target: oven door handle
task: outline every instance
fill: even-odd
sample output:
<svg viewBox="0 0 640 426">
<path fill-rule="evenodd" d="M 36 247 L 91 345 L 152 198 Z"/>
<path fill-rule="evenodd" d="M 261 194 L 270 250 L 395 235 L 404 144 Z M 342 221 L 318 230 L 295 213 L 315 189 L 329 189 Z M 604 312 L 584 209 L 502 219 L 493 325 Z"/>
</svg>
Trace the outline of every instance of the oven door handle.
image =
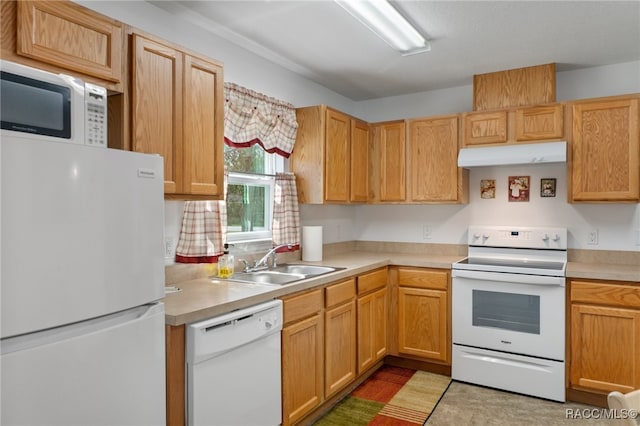
<svg viewBox="0 0 640 426">
<path fill-rule="evenodd" d="M 506 282 L 519 284 L 523 284 L 547 286 L 552 286 L 565 287 L 565 277 L 544 276 L 524 274 L 494 272 L 482 271 L 476 271 L 453 269 L 452 272 L 452 278 L 464 278 L 472 280 L 493 281 Z"/>
</svg>

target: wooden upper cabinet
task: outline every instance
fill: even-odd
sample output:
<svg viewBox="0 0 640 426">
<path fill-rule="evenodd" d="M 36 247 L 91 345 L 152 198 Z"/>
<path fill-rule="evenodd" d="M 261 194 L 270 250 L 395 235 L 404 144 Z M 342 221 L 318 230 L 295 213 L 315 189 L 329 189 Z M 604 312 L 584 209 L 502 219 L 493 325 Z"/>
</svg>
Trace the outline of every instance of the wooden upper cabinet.
<svg viewBox="0 0 640 426">
<path fill-rule="evenodd" d="M 298 127 L 295 146 L 290 159 L 290 168 L 297 176 L 298 202 L 311 204 L 365 202 L 369 199 L 368 181 L 369 125 L 365 122 L 323 105 L 295 109 Z"/>
<path fill-rule="evenodd" d="M 515 141 L 530 141 L 559 139 L 564 136 L 563 117 L 564 106 L 558 103 L 554 105 L 543 106 L 515 109 Z"/>
<path fill-rule="evenodd" d="M 463 114 L 464 120 L 464 146 L 507 143 L 507 111 L 496 111 L 494 112 L 487 112 L 469 113 Z"/>
<path fill-rule="evenodd" d="M 475 75 L 473 81 L 473 110 L 478 111 L 552 103 L 555 102 L 555 64 L 548 64 Z"/>
<path fill-rule="evenodd" d="M 69 1 L 17 1 L 17 33 L 16 46 L 17 54 L 83 74 L 116 83 L 122 81 L 122 65 L 124 29 L 121 23 Z"/>
<path fill-rule="evenodd" d="M 562 104 L 550 104 L 524 108 L 515 108 L 485 112 L 463 113 L 464 129 L 463 146 L 473 146 L 499 144 L 513 144 L 560 140 L 564 137 L 564 108 Z"/>
<path fill-rule="evenodd" d="M 131 127 L 132 151 L 159 154 L 164 158 L 165 197 L 179 199 L 218 199 L 223 197 L 223 156 L 222 151 L 223 125 L 223 84 L 222 67 L 217 63 L 185 53 L 174 46 L 134 34 L 132 44 L 135 57 L 132 61 L 132 120 Z"/>
<path fill-rule="evenodd" d="M 134 34 L 133 39 L 133 49 L 136 57 L 132 62 L 132 151 L 159 154 L 164 158 L 164 193 L 177 193 L 182 190 L 180 178 L 182 171 L 182 87 L 183 56 L 178 50 Z"/>
<path fill-rule="evenodd" d="M 378 123 L 372 126 L 374 158 L 378 165 L 375 171 L 372 175 L 372 185 L 375 186 L 374 193 L 374 200 L 383 202 L 406 201 L 406 146 L 405 125 L 405 121 L 396 121 L 394 122 Z"/>
<path fill-rule="evenodd" d="M 451 116 L 410 120 L 407 123 L 407 133 L 409 137 L 410 186 L 411 200 L 427 202 L 454 202 L 463 201 L 463 183 L 465 172 L 457 167 L 458 145 L 458 115 Z"/>
<path fill-rule="evenodd" d="M 359 120 L 352 120 L 351 125 L 351 182 L 350 200 L 353 202 L 367 202 L 369 199 L 369 153 L 370 149 L 369 136 L 369 124 Z"/>
<path fill-rule="evenodd" d="M 223 68 L 218 64 L 188 55 L 184 56 L 184 98 L 183 105 L 184 129 L 183 136 L 184 158 L 184 177 L 183 192 L 187 194 L 202 195 L 218 195 L 222 197 L 224 173 L 224 164 L 222 143 L 224 136 L 224 99 Z"/>
<path fill-rule="evenodd" d="M 638 97 L 574 103 L 572 107 L 573 118 L 572 153 L 570 201 L 600 201 L 637 202 L 640 198 L 640 150 Z"/>
<path fill-rule="evenodd" d="M 326 116 L 326 133 L 324 165 L 325 171 L 324 175 L 325 183 L 325 201 L 346 202 L 349 200 L 350 186 L 350 156 L 351 124 L 349 116 L 332 109 L 327 109 Z"/>
</svg>

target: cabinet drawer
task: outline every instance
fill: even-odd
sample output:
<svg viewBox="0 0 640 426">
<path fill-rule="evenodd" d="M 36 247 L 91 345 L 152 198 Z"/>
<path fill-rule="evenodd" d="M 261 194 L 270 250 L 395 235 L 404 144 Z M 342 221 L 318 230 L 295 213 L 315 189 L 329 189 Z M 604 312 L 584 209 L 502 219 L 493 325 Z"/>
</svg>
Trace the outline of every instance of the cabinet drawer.
<svg viewBox="0 0 640 426">
<path fill-rule="evenodd" d="M 325 288 L 325 303 L 326 309 L 348 301 L 352 300 L 355 295 L 355 278 L 351 278 L 351 279 L 335 284 L 329 286 Z"/>
<path fill-rule="evenodd" d="M 284 324 L 296 321 L 312 315 L 322 310 L 323 306 L 323 298 L 322 289 L 313 290 L 313 291 L 283 299 L 283 310 Z"/>
<path fill-rule="evenodd" d="M 387 268 L 383 268 L 357 277 L 357 292 L 359 296 L 373 290 L 383 287 L 387 285 Z"/>
<path fill-rule="evenodd" d="M 424 269 L 400 268 L 398 271 L 398 284 L 401 286 L 442 290 L 448 290 L 449 275 L 449 271 L 444 271 Z"/>
<path fill-rule="evenodd" d="M 631 283 L 617 284 L 613 284 L 585 281 L 576 281 L 572 280 L 570 283 L 571 293 L 571 301 L 628 308 L 640 309 L 640 285 L 632 285 Z"/>
</svg>

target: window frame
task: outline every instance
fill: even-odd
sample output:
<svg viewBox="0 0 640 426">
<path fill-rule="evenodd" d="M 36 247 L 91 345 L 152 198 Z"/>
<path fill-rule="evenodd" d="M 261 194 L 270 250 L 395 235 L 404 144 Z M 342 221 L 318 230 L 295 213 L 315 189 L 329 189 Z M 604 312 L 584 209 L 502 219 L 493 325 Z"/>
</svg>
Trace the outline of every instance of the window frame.
<svg viewBox="0 0 640 426">
<path fill-rule="evenodd" d="M 230 171 L 227 174 L 227 185 L 250 185 L 263 186 L 267 188 L 268 196 L 265 202 L 265 229 L 245 232 L 239 231 L 231 232 L 232 229 L 238 227 L 232 227 L 227 224 L 226 241 L 232 243 L 249 242 L 272 241 L 272 230 L 273 210 L 275 186 L 275 173 L 285 171 L 285 162 L 282 156 L 265 152 L 264 161 L 264 174 L 259 173 Z M 246 149 L 228 146 L 226 146 L 232 149 Z M 227 199 L 227 194 L 225 194 L 225 203 Z"/>
</svg>

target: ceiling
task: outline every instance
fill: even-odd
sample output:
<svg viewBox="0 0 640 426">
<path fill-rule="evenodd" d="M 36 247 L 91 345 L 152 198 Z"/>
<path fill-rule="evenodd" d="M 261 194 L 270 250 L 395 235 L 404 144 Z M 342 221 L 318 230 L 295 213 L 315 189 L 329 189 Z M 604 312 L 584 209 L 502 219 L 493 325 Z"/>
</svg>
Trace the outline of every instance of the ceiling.
<svg viewBox="0 0 640 426">
<path fill-rule="evenodd" d="M 401 56 L 331 0 L 299 1 L 217 1 L 152 1 L 155 5 L 187 19 L 230 41 L 356 101 L 472 84 L 472 75 L 542 64 L 556 63 L 556 70 L 560 71 L 640 60 L 640 1 L 395 1 L 394 6 L 419 28 L 430 41 L 432 51 L 410 56 Z"/>
</svg>

